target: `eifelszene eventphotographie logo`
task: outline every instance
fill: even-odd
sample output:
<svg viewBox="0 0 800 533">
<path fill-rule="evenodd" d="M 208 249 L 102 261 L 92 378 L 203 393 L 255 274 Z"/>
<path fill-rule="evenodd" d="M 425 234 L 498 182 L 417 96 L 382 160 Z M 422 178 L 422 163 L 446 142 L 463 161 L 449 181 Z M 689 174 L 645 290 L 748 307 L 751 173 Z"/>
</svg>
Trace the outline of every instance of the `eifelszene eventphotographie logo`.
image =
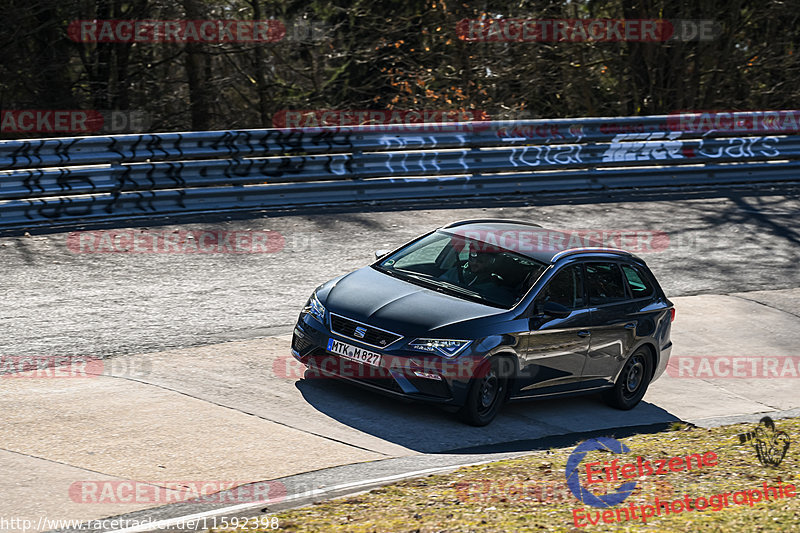
<svg viewBox="0 0 800 533">
<path fill-rule="evenodd" d="M 573 451 L 568 459 L 565 471 L 568 488 L 586 507 L 572 509 L 574 526 L 580 528 L 592 525 L 628 523 L 638 520 L 645 524 L 649 521 L 682 513 L 704 511 L 719 512 L 725 509 L 754 505 L 797 497 L 797 487 L 793 484 L 785 484 L 779 476 L 776 482 L 763 481 L 760 485 L 754 485 L 710 493 L 671 495 L 640 498 L 639 480 L 692 470 L 706 470 L 720 465 L 716 451 L 709 450 L 703 453 L 691 453 L 655 459 L 646 459 L 640 456 L 616 458 L 612 460 L 587 460 L 587 454 L 597 451 L 615 454 L 630 454 L 630 448 L 614 438 L 597 438 L 582 442 Z M 776 430 L 774 423 L 769 417 L 764 417 L 755 429 L 737 436 L 741 444 L 752 442 L 759 460 L 764 466 L 777 466 L 789 449 L 789 436 L 784 432 Z M 603 487 L 612 486 L 622 483 L 607 494 L 594 493 L 589 487 L 596 483 Z M 636 491 L 637 496 L 626 501 Z"/>
</svg>

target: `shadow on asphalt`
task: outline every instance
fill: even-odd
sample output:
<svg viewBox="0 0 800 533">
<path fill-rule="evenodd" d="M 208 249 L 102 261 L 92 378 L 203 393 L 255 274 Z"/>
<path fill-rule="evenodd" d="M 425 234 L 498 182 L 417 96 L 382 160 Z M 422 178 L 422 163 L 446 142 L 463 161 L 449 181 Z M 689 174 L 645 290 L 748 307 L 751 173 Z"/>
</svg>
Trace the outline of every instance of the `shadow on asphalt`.
<svg viewBox="0 0 800 533">
<path fill-rule="evenodd" d="M 527 400 L 506 404 L 496 419 L 486 427 L 473 427 L 462 423 L 455 414 L 433 406 L 393 399 L 334 379 L 303 379 L 294 383 L 302 396 L 313 408 L 347 426 L 420 453 L 454 453 L 463 454 L 512 452 L 574 445 L 578 441 L 597 436 L 622 437 L 640 433 L 650 433 L 664 430 L 680 419 L 661 408 L 645 401 L 629 412 L 607 407 L 598 394 L 552 400 Z"/>
</svg>

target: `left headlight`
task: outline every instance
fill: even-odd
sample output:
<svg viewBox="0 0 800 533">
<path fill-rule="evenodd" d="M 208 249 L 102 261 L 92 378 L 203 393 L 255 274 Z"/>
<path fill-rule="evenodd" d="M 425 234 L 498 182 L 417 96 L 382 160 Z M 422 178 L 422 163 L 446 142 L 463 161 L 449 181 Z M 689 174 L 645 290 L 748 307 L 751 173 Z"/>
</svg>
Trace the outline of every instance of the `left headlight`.
<svg viewBox="0 0 800 533">
<path fill-rule="evenodd" d="M 304 307 L 303 312 L 311 315 L 324 325 L 325 322 L 325 307 L 321 303 L 318 298 L 316 292 L 314 292 Z"/>
<path fill-rule="evenodd" d="M 454 357 L 468 346 L 473 341 L 469 340 L 437 339 L 422 338 L 418 338 L 408 343 L 408 347 L 414 350 L 429 353 L 438 353 L 447 357 Z"/>
</svg>

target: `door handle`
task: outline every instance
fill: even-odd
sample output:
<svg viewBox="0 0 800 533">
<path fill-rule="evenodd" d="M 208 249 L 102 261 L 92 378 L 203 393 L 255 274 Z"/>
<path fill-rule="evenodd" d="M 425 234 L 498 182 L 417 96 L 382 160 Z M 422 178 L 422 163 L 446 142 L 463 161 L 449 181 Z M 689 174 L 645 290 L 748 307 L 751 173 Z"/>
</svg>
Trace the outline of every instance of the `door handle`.
<svg viewBox="0 0 800 533">
<path fill-rule="evenodd" d="M 634 329 L 636 328 L 636 324 L 635 322 L 631 322 L 624 325 L 624 328 L 627 329 Z"/>
<path fill-rule="evenodd" d="M 587 330 L 580 330 L 582 331 L 578 331 L 577 335 L 580 337 L 587 337 L 591 335 L 591 332 Z"/>
</svg>

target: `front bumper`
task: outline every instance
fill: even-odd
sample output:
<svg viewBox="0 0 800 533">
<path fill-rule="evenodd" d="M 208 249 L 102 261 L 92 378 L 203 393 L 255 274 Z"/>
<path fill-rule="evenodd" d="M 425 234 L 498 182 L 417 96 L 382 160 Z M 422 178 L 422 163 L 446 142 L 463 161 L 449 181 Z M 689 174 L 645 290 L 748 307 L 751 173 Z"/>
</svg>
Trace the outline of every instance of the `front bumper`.
<svg viewBox="0 0 800 533">
<path fill-rule="evenodd" d="M 435 404 L 461 405 L 465 402 L 473 367 L 474 356 L 462 354 L 452 360 L 437 356 L 418 353 L 405 348 L 405 339 L 385 349 L 381 349 L 331 331 L 329 324 L 323 324 L 313 316 L 302 313 L 295 327 L 292 340 L 292 355 L 310 370 L 305 377 L 316 377 L 341 379 L 389 396 Z M 367 350 L 381 354 L 380 366 L 374 366 L 350 360 L 327 350 L 328 343 L 330 338 Z"/>
</svg>

